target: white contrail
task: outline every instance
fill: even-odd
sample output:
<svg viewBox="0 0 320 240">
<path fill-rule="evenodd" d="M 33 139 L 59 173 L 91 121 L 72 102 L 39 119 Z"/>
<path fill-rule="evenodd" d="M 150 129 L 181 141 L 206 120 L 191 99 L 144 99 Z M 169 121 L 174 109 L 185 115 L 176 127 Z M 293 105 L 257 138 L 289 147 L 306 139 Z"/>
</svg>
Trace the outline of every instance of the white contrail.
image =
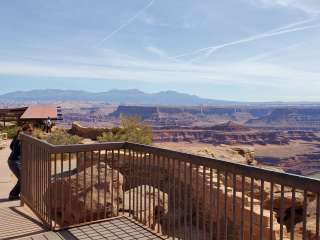
<svg viewBox="0 0 320 240">
<path fill-rule="evenodd" d="M 223 48 L 240 44 L 254 41 L 279 35 L 285 34 L 293 32 L 301 31 L 309 29 L 316 28 L 320 27 L 320 24 L 311 25 L 300 27 L 292 28 L 292 26 L 300 25 L 303 23 L 301 22 L 298 23 L 294 23 L 286 26 L 285 27 L 277 28 L 267 32 L 259 34 L 246 38 L 235 41 L 230 42 L 213 46 L 211 46 L 195 50 L 191 52 L 178 55 L 173 57 L 177 59 L 180 58 L 204 52 L 208 52 L 204 55 L 208 56 L 213 53 L 213 52 Z M 198 56 L 197 59 L 199 58 Z"/>
<path fill-rule="evenodd" d="M 102 45 L 103 43 L 112 37 L 120 31 L 127 26 L 143 13 L 146 10 L 152 6 L 155 1 L 156 0 L 151 0 L 146 6 L 141 9 L 133 16 L 124 23 L 122 24 L 117 28 L 102 39 L 98 46 Z"/>
<path fill-rule="evenodd" d="M 274 29 L 268 32 L 272 33 L 270 32 L 275 32 L 284 30 L 292 28 L 297 26 L 304 25 L 304 24 L 313 22 L 318 19 L 316 18 L 318 17 L 311 17 L 311 18 L 296 22 L 290 24 Z"/>
<path fill-rule="evenodd" d="M 319 28 L 320 26 L 320 24 L 314 24 L 316 25 L 312 25 L 303 27 L 293 28 L 285 30 L 269 33 L 258 35 L 244 39 L 241 39 L 241 40 L 228 43 L 219 45 L 217 46 L 211 47 L 206 55 L 208 55 L 208 56 L 213 53 L 213 52 L 222 48 L 239 44 L 258 40 L 271 37 L 285 34 L 294 32 L 303 31 L 309 29 Z"/>
</svg>

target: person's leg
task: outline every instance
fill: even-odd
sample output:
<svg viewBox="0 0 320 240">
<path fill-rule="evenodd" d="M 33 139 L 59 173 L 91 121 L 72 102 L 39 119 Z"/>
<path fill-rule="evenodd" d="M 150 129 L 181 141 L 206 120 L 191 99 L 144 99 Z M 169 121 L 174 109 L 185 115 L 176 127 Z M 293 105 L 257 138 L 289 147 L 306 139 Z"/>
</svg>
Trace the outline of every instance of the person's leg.
<svg viewBox="0 0 320 240">
<path fill-rule="evenodd" d="M 18 180 L 16 184 L 12 190 L 11 191 L 9 195 L 9 199 L 18 199 L 21 191 L 20 180 L 20 162 L 18 161 L 9 161 L 9 167 L 10 169 L 17 178 Z"/>
</svg>

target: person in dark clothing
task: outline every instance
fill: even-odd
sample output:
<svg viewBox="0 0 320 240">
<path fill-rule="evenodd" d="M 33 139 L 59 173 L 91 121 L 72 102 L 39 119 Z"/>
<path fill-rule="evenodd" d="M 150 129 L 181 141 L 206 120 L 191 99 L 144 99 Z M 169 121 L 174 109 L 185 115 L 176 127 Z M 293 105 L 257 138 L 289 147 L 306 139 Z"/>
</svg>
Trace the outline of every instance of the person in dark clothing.
<svg viewBox="0 0 320 240">
<path fill-rule="evenodd" d="M 17 178 L 18 180 L 16 184 L 9 194 L 9 200 L 15 200 L 19 199 L 19 197 L 21 190 L 20 182 L 21 172 L 21 144 L 19 138 L 20 130 L 19 130 L 16 135 L 13 139 L 10 145 L 11 153 L 8 159 L 8 165 L 10 169 Z M 26 134 L 30 134 L 31 135 L 33 130 L 32 125 L 28 124 L 22 127 L 22 131 Z"/>
<path fill-rule="evenodd" d="M 48 116 L 47 120 L 46 121 L 46 131 L 47 133 L 51 133 L 52 126 L 52 122 L 50 117 Z"/>
</svg>

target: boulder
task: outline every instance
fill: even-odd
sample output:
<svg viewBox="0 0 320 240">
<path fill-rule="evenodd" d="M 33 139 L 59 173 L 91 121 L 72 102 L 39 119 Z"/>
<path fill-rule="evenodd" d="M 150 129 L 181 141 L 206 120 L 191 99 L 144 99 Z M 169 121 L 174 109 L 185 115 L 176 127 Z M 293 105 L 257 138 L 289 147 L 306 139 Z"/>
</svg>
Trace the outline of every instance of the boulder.
<svg viewBox="0 0 320 240">
<path fill-rule="evenodd" d="M 52 216 L 57 216 L 56 221 L 59 225 L 72 225 L 81 222 L 90 221 L 104 218 L 105 217 L 112 217 L 117 215 L 118 205 L 121 210 L 123 203 L 123 190 L 124 178 L 117 170 L 113 169 L 101 162 L 100 164 L 93 165 L 93 167 L 86 167 L 82 169 L 79 169 L 78 178 L 76 173 L 69 177 L 68 174 L 60 174 L 57 176 L 58 180 L 53 182 L 49 187 L 51 188 L 51 192 L 47 192 L 54 203 L 52 207 L 47 204 Z M 104 196 L 104 190 L 106 190 L 106 194 Z M 106 171 L 106 178 L 104 177 Z"/>
<path fill-rule="evenodd" d="M 111 130 L 107 128 L 100 128 L 84 127 L 79 124 L 74 122 L 72 125 L 71 130 L 70 128 L 69 133 L 75 135 L 79 136 L 83 138 L 88 138 L 93 140 L 97 140 L 97 137 L 102 135 L 104 132 L 108 132 Z"/>
</svg>

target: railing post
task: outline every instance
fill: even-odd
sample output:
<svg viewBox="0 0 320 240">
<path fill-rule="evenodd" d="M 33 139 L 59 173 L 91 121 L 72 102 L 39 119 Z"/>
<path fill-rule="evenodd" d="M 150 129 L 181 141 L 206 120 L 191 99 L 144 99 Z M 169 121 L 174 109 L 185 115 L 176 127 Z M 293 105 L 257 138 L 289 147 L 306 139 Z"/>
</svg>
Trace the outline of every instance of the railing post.
<svg viewBox="0 0 320 240">
<path fill-rule="evenodd" d="M 20 180 L 21 191 L 20 196 L 20 206 L 22 207 L 24 206 L 24 202 L 23 198 L 24 196 L 25 180 L 26 182 L 25 174 L 25 170 L 26 152 L 26 146 L 24 141 L 22 137 L 20 140 L 21 146 L 21 162 L 20 175 L 21 173 Z"/>
</svg>

